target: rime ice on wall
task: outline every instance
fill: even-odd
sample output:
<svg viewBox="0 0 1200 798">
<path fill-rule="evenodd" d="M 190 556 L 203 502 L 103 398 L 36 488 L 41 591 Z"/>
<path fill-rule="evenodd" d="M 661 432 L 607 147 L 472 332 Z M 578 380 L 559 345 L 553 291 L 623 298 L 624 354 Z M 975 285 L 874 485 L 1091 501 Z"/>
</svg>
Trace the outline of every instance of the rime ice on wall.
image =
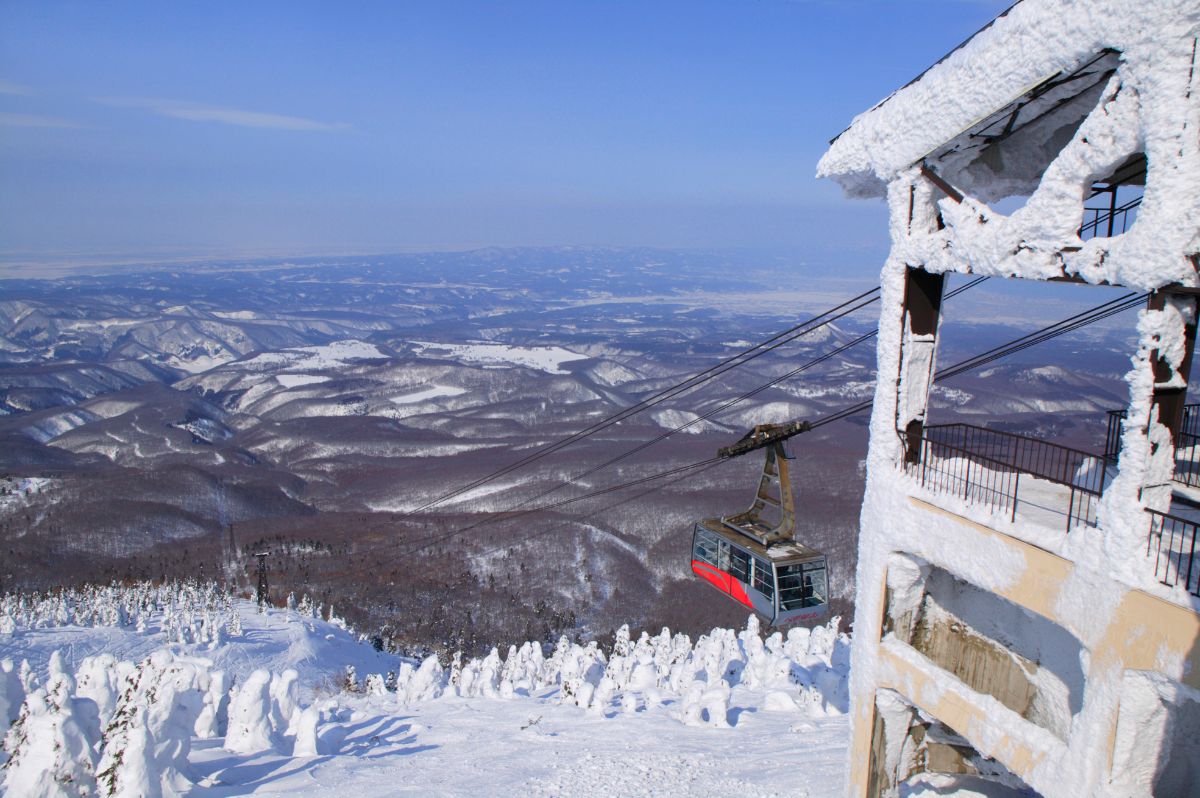
<svg viewBox="0 0 1200 798">
<path fill-rule="evenodd" d="M 1200 123 L 1193 44 L 1200 8 L 1189 0 L 1162 0 L 1152 3 L 1100 0 L 1085 5 L 1056 0 L 1047 2 L 1023 2 L 914 82 L 858 118 L 832 145 L 818 166 L 818 175 L 835 178 L 853 195 L 880 195 L 887 185 L 917 180 L 911 169 L 924 159 L 967 196 L 961 204 L 945 199 L 938 204 L 946 229 L 920 229 L 897 243 L 897 258 L 933 271 L 955 271 L 1045 279 L 1063 274 L 1078 275 L 1090 283 L 1110 282 L 1146 290 L 1174 282 L 1196 285 L 1195 270 L 1189 256 L 1200 250 L 1200 141 L 1194 133 Z M 956 147 L 980 123 L 1056 73 L 1071 74 L 1108 51 L 1115 71 L 1095 92 L 1076 99 L 1076 116 L 1061 120 L 1065 128 L 1041 131 L 995 145 L 995 154 Z M 1091 185 L 1140 152 L 1147 156 L 1146 188 L 1137 223 L 1124 235 L 1081 242 L 1076 233 L 1082 223 L 1084 195 Z M 986 202 L 1012 194 L 1030 196 L 1025 206 L 1009 216 L 995 212 Z M 980 169 L 980 164 L 999 161 L 1001 169 Z"/>
<path fill-rule="evenodd" d="M 1194 311 L 1194 299 L 1163 292 L 1161 308 L 1140 313 L 1137 345 L 1126 380 L 1130 396 L 1117 477 L 1102 491 L 1096 529 L 1049 530 L 1019 519 L 1003 523 L 986 509 L 943 491 L 930 499 L 899 468 L 904 453 L 898 431 L 925 417 L 929 347 L 909 333 L 904 292 L 907 268 L 1039 280 L 1061 278 L 1147 290 L 1200 287 L 1200 70 L 1197 62 L 1200 4 L 1197 0 L 1023 0 L 926 73 L 859 117 L 834 141 L 817 169 L 856 196 L 887 196 L 892 248 L 883 271 L 878 367 L 859 549 L 852 680 L 854 755 L 869 760 L 874 718 L 888 724 L 889 707 L 876 705 L 876 697 L 914 674 L 939 674 L 921 695 L 906 687 L 902 705 L 935 705 L 946 693 L 987 721 L 961 730 L 978 752 L 1015 762 L 1014 746 L 1028 745 L 1022 778 L 1047 796 L 1104 795 L 1112 733 L 1118 705 L 1136 704 L 1136 697 L 1122 695 L 1121 673 L 1135 655 L 1120 649 L 1126 638 L 1147 633 L 1123 616 L 1132 587 L 1192 609 L 1200 606 L 1183 588 L 1161 585 L 1145 557 L 1150 510 L 1169 508 L 1173 465 L 1170 432 L 1158 422 L 1154 391 L 1180 386 L 1181 377 L 1156 385 L 1155 359 L 1175 369 L 1183 360 L 1185 327 Z M 1070 632 L 1084 648 L 1085 691 L 1082 709 L 1039 726 L 948 675 L 879 622 L 898 623 L 907 595 L 884 589 L 906 574 L 896 552 L 935 565 L 985 592 L 1009 596 Z M 1081 239 L 1085 202 L 1095 184 L 1139 168 L 1145 158 L 1145 187 L 1136 220 L 1123 234 Z M 1167 680 L 1188 680 L 1189 654 L 1164 646 L 1153 665 Z M 1012 539 L 1054 554 L 1059 582 L 1031 572 L 1035 552 Z M 979 530 L 910 501 L 910 495 L 928 498 L 937 508 L 979 523 Z M 1024 206 L 1006 215 L 992 206 L 1010 197 L 1025 197 Z M 852 795 L 864 794 L 866 777 L 856 773 Z M 888 749 L 885 764 L 895 766 L 900 753 Z"/>
<path fill-rule="evenodd" d="M 834 141 L 820 163 L 817 174 L 836 178 L 850 194 L 878 194 L 886 187 L 890 212 L 892 249 L 881 276 L 883 300 L 878 350 L 879 374 L 898 373 L 899 387 L 881 378 L 876 388 L 869 462 L 874 469 L 892 468 L 901 455 L 896 431 L 924 415 L 931 346 L 919 347 L 903 323 L 904 268 L 1034 279 L 1073 278 L 1140 289 L 1200 285 L 1195 264 L 1200 255 L 1200 69 L 1196 69 L 1200 6 L 1195 0 L 1165 0 L 1161 2 L 1025 0 L 917 79 L 862 115 Z M 1191 308 L 1168 299 L 1163 310 L 1144 310 L 1139 321 L 1139 348 L 1126 379 L 1131 391 L 1118 478 L 1106 491 L 1098 513 L 1111 549 L 1109 570 L 1129 584 L 1153 589 L 1154 578 L 1134 552 L 1145 545 L 1145 507 L 1167 510 L 1172 465 L 1166 430 L 1152 418 L 1153 356 L 1177 365 Z M 1092 186 L 1140 154 L 1146 157 L 1145 189 L 1135 224 L 1119 236 L 1080 239 L 1084 201 Z M 1025 539 L 1071 556 L 1090 556 L 1060 536 L 1052 540 L 1032 529 Z M 1028 194 L 1025 205 L 1010 214 L 997 213 L 987 202 L 1013 194 Z M 920 170 L 923 163 L 965 195 L 949 198 Z M 983 140 L 979 133 L 1019 120 L 1016 135 Z M 1050 78 L 1063 84 L 1038 96 L 1028 92 Z M 875 513 L 869 485 L 864 513 Z"/>
</svg>

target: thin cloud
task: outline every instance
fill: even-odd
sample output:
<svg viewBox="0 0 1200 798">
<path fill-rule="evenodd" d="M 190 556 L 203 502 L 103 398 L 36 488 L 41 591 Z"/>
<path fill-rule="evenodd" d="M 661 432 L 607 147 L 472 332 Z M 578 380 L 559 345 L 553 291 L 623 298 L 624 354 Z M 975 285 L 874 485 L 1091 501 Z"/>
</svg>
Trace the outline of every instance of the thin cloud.
<svg viewBox="0 0 1200 798">
<path fill-rule="evenodd" d="M 82 127 L 77 123 L 69 119 L 31 114 L 0 112 L 0 127 L 45 128 L 77 128 Z"/>
<path fill-rule="evenodd" d="M 142 109 L 165 117 L 189 121 L 218 123 L 242 127 L 299 131 L 338 131 L 351 129 L 349 125 L 342 123 L 329 123 L 301 117 L 271 113 L 210 106 L 184 101 L 137 98 L 95 98 L 95 102 L 110 106 Z"/>
<path fill-rule="evenodd" d="M 33 94 L 32 88 L 6 80 L 0 78 L 0 94 L 9 95 L 29 95 Z"/>
</svg>

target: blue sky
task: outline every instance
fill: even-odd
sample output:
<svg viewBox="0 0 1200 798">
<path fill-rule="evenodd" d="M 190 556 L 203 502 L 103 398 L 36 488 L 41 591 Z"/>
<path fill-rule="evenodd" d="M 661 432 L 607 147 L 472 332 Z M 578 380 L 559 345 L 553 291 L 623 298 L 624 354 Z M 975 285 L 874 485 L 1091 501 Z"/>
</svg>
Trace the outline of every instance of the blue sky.
<svg viewBox="0 0 1200 798">
<path fill-rule="evenodd" d="M 882 204 L 844 201 L 835 185 L 812 178 L 824 145 L 858 113 L 903 84 L 1002 10 L 1005 2 L 799 2 L 795 0 L 469 2 L 315 3 L 68 3 L 0 1 L 0 249 L 16 258 L 68 252 L 92 256 L 384 250 L 487 245 L 593 244 L 778 249 L 828 265 L 851 253 L 867 257 L 873 272 L 886 245 Z"/>
</svg>

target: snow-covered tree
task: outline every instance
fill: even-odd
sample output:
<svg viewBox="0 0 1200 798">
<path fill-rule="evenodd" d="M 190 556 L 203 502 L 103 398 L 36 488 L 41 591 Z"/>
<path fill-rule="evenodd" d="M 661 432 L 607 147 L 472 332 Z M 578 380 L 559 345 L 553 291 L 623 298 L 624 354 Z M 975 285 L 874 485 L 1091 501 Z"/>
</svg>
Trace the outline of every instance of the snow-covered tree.
<svg viewBox="0 0 1200 798">
<path fill-rule="evenodd" d="M 614 644 L 612 650 L 612 656 L 628 656 L 630 652 L 630 630 L 628 624 L 623 624 L 616 632 L 614 636 Z"/>
<path fill-rule="evenodd" d="M 296 726 L 296 737 L 292 756 L 299 757 L 309 757 L 323 754 L 318 736 L 319 726 L 322 720 L 323 706 L 318 703 L 305 708 L 301 713 Z"/>
<path fill-rule="evenodd" d="M 262 669 L 254 671 L 236 692 L 230 703 L 228 726 L 224 748 L 235 753 L 255 753 L 276 748 L 276 742 L 271 723 L 270 673 Z"/>
<path fill-rule="evenodd" d="M 50 677 L 46 686 L 33 692 L 26 698 L 17 722 L 10 730 L 6 743 L 8 760 L 5 764 L 4 788 L 7 794 L 14 796 L 44 796 L 48 798 L 75 798 L 94 795 L 96 787 L 94 750 L 76 716 L 71 694 L 73 686 L 71 678 L 61 672 Z"/>
<path fill-rule="evenodd" d="M 243 637 L 243 628 L 240 614 L 235 610 L 231 616 L 228 628 L 229 635 L 233 637 Z"/>
<path fill-rule="evenodd" d="M 388 694 L 385 678 L 382 674 L 375 673 L 367 675 L 364 688 L 365 693 L 369 696 L 383 696 Z"/>
<path fill-rule="evenodd" d="M 615 683 L 608 677 L 606 676 L 601 678 L 594 690 L 591 700 L 590 710 L 596 714 L 603 714 L 608 707 L 616 690 Z"/>
<path fill-rule="evenodd" d="M 490 698 L 498 695 L 499 681 L 502 667 L 497 648 L 492 648 L 488 655 L 483 660 L 480 665 L 478 676 L 475 681 L 474 694 Z"/>
<path fill-rule="evenodd" d="M 361 688 L 356 669 L 352 664 L 346 666 L 343 678 L 343 690 L 347 692 L 354 693 L 360 692 Z"/>
<path fill-rule="evenodd" d="M 201 739 L 208 739 L 225 736 L 228 725 L 228 715 L 229 695 L 227 674 L 222 670 L 208 672 L 208 684 L 204 694 L 203 706 L 194 726 L 194 734 Z"/>
<path fill-rule="evenodd" d="M 155 746 L 156 768 L 162 777 L 176 784 L 186 777 L 194 727 L 204 707 L 203 693 L 197 686 L 197 668 L 193 663 L 177 659 L 167 650 L 160 650 L 150 656 L 151 667 L 149 673 L 155 681 L 147 706 L 147 724 Z"/>
<path fill-rule="evenodd" d="M 6 659 L 0 661 L 0 737 L 8 728 L 12 722 L 16 720 L 25 697 L 25 690 L 12 660 Z"/>
<path fill-rule="evenodd" d="M 408 703 L 436 698 L 442 694 L 444 687 L 444 670 L 435 655 L 430 655 L 422 663 L 415 673 L 407 686 L 405 699 Z"/>
<path fill-rule="evenodd" d="M 32 693 L 38 686 L 38 681 L 36 675 L 27 659 L 23 659 L 18 672 L 23 689 L 26 694 Z"/>
<path fill-rule="evenodd" d="M 125 713 L 120 713 L 106 735 L 107 741 L 98 768 L 98 794 L 104 798 L 162 798 L 162 774 L 158 772 L 154 754 L 155 745 L 148 726 L 146 707 L 132 704 Z"/>
<path fill-rule="evenodd" d="M 106 727 L 116 707 L 118 695 L 117 674 L 117 660 L 110 654 L 104 654 L 86 657 L 80 664 L 76 672 L 76 694 L 78 698 L 89 699 L 95 703 L 97 712 L 97 719 L 102 729 Z"/>
<path fill-rule="evenodd" d="M 272 727 L 277 737 L 294 733 L 294 726 L 298 719 L 299 713 L 299 673 L 295 670 L 290 668 L 277 675 L 272 677 L 270 686 Z"/>
</svg>

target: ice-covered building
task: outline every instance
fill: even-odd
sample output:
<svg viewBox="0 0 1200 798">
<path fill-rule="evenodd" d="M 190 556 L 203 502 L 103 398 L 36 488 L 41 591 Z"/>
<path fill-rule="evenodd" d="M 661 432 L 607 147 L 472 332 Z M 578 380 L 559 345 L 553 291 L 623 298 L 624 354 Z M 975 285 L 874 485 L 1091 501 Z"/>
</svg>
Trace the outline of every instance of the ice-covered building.
<svg viewBox="0 0 1200 798">
<path fill-rule="evenodd" d="M 979 774 L 1046 796 L 1200 796 L 1200 561 L 1195 561 L 1197 477 L 1200 408 L 1187 405 L 1187 385 L 1196 326 L 1200 243 L 1200 0 L 1022 0 L 917 78 L 856 118 L 832 143 L 818 169 L 854 196 L 887 198 L 892 246 L 885 268 L 866 495 L 862 511 L 851 683 L 853 736 L 849 796 L 879 796 L 915 779 L 950 781 L 928 773 Z M 1046 441 L 927 417 L 932 375 L 936 372 L 943 290 L 950 273 L 1039 281 L 1116 285 L 1151 294 L 1137 322 L 1127 409 L 1112 415 L 1109 451 L 1097 456 Z"/>
</svg>

